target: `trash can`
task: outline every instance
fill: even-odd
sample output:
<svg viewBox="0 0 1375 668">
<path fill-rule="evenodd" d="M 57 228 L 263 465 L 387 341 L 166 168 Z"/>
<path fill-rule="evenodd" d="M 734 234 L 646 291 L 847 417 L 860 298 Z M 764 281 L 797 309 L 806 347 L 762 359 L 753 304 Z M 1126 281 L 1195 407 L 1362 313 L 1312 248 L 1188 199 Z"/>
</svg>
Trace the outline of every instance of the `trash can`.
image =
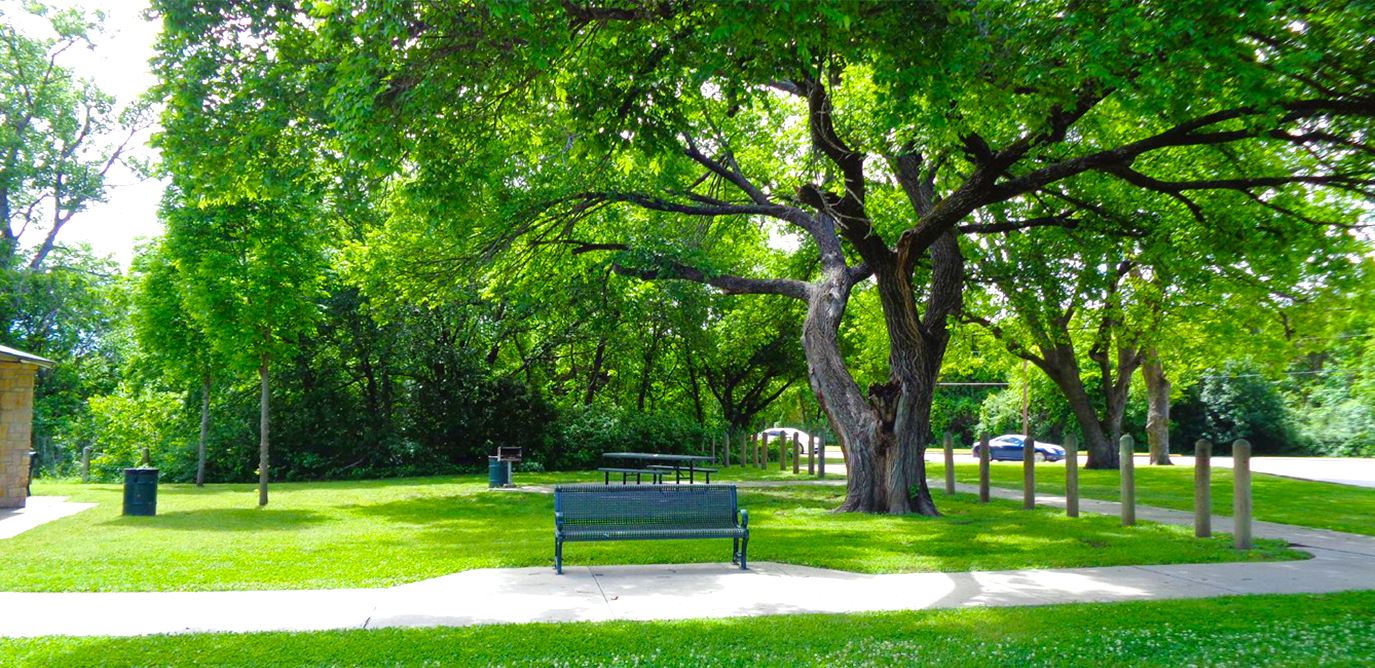
<svg viewBox="0 0 1375 668">
<path fill-rule="evenodd" d="M 127 468 L 123 470 L 125 475 L 124 490 L 123 515 L 156 516 L 157 494 L 159 470 L 155 468 Z"/>
<path fill-rule="evenodd" d="M 503 461 L 498 456 L 489 456 L 489 488 L 497 488 L 509 486 L 511 482 L 510 466 L 509 462 Z"/>
</svg>

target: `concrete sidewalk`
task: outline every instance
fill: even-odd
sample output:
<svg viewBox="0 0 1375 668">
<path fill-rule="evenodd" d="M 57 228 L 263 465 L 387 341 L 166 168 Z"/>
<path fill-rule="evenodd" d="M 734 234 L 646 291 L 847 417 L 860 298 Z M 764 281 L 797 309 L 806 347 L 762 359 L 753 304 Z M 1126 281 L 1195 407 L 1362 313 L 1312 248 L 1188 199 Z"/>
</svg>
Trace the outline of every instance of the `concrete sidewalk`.
<svg viewBox="0 0 1375 668">
<path fill-rule="evenodd" d="M 0 636 L 131 635 L 204 631 L 308 630 L 501 623 L 671 619 L 818 612 L 847 612 L 1185 598 L 1268 593 L 1316 593 L 1375 588 L 1375 537 L 1257 522 L 1255 536 L 1287 539 L 1314 555 L 1306 561 L 882 575 L 867 575 L 773 563 L 754 563 L 746 573 L 723 564 L 581 567 L 565 566 L 566 575 L 556 577 L 550 568 L 489 569 L 469 571 L 388 589 L 237 592 L 102 593 L 0 593 Z M 1188 513 L 1140 507 L 1138 518 L 1188 524 Z M 1085 512 L 1116 513 L 1116 503 L 1084 500 L 1080 504 Z M 1218 517 L 1213 524 L 1219 531 L 1231 528 L 1231 518 Z M 994 490 L 995 496 L 1020 498 L 1020 491 Z M 1056 497 L 1042 497 L 1044 505 L 1057 505 Z"/>
</svg>

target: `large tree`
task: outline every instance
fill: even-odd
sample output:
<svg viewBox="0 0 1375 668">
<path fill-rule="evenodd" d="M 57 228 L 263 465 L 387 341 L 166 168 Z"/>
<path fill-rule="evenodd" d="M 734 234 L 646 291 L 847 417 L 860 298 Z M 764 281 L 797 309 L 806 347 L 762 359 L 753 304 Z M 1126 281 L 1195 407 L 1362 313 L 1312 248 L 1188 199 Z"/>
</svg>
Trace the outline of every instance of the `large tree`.
<svg viewBox="0 0 1375 668">
<path fill-rule="evenodd" d="M 1169 194 L 1206 212 L 1211 203 L 1189 194 L 1224 190 L 1273 211 L 1277 196 L 1299 197 L 1332 187 L 1363 193 L 1370 183 L 1367 138 L 1374 109 L 1364 16 L 1358 4 L 1253 1 L 1140 4 L 981 2 L 714 3 L 620 1 L 475 5 L 464 2 L 393 3 L 342 10 L 321 3 L 309 17 L 264 1 L 235 9 L 162 2 L 170 29 L 215 34 L 268 25 L 240 57 L 292 61 L 323 80 L 328 124 L 351 154 L 394 176 L 398 204 L 423 213 L 427 228 L 462 236 L 490 257 L 525 240 L 610 255 L 617 271 L 645 279 L 699 281 L 728 294 L 776 294 L 806 303 L 801 336 L 812 388 L 850 456 L 845 510 L 935 514 L 922 463 L 933 391 L 949 337 L 947 320 L 961 309 L 965 270 L 961 239 L 1065 222 L 1078 204 L 1029 218 L 978 216 L 1032 211 L 1031 200 L 1056 197 L 1072 186 L 1092 197 L 1099 183 Z M 889 343 L 887 381 L 861 389 L 842 356 L 837 333 L 854 287 L 871 279 L 879 294 Z M 770 270 L 747 255 L 723 256 L 692 242 L 696 229 L 764 224 L 800 238 L 797 262 Z M 1261 143 L 1285 160 L 1232 162 L 1227 155 Z M 262 109 L 291 109 L 282 100 L 262 99 Z M 1184 177 L 1170 167 L 1184 161 L 1198 166 Z"/>
</svg>

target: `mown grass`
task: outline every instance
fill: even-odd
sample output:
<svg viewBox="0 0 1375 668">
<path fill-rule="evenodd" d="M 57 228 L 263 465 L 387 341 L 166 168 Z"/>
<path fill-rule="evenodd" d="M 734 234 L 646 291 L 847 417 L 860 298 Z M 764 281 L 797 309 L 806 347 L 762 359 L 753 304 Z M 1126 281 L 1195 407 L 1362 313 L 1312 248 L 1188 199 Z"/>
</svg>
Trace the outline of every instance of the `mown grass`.
<svg viewBox="0 0 1375 668">
<path fill-rule="evenodd" d="M 1259 520 L 1371 535 L 1375 535 L 1375 489 L 1294 479 L 1253 472 L 1253 516 Z M 1135 467 L 1137 504 L 1189 511 L 1193 509 L 1193 468 L 1189 466 L 1139 466 Z M 1084 498 L 1118 501 L 1120 489 L 1120 476 L 1117 470 L 1088 470 L 1080 467 L 1080 495 Z M 1216 467 L 1212 471 L 1211 493 L 1213 513 L 1226 516 L 1232 515 L 1233 473 L 1231 469 Z M 1039 493 L 1064 495 L 1064 464 L 1039 464 L 1037 468 L 1037 489 Z M 1022 464 L 1017 462 L 994 462 L 990 468 L 990 484 L 1000 487 L 1022 489 Z M 956 464 L 957 482 L 978 484 L 978 464 Z M 928 476 L 934 480 L 943 480 L 944 466 L 939 460 L 927 464 Z"/>
<path fill-rule="evenodd" d="M 1366 666 L 1375 664 L 1375 591 L 1325 595 L 1253 596 L 1195 600 L 836 615 L 803 615 L 712 620 L 509 625 L 459 628 L 393 629 L 298 633 L 205 634 L 125 638 L 46 638 L 0 641 L 0 664 L 8 666 L 384 666 L 441 665 L 470 666 L 690 666 L 698 668 L 733 666 L 1238 666 Z"/>
<path fill-rule="evenodd" d="M 291 483 L 274 485 L 269 507 L 259 509 L 253 485 L 162 485 L 156 517 L 123 517 L 118 485 L 38 484 L 34 492 L 99 503 L 97 507 L 0 542 L 0 591 L 137 591 L 298 589 L 388 586 L 475 568 L 545 566 L 552 564 L 552 495 L 487 489 L 484 477 L 464 476 L 357 482 Z M 1276 541 L 1260 541 L 1258 551 L 1233 551 L 1226 537 L 1196 541 L 1186 528 L 1152 524 L 1122 529 L 1114 516 L 1086 516 L 1073 521 L 1050 509 L 1027 512 L 1012 503 L 977 504 L 967 495 L 941 498 L 942 518 L 875 516 L 833 513 L 845 490 L 832 486 L 789 486 L 741 489 L 741 503 L 751 514 L 750 558 L 871 573 L 981 570 L 1302 558 Z M 728 562 L 729 542 L 718 540 L 579 543 L 564 548 L 568 565 Z M 595 477 L 586 474 L 526 474 L 519 479 L 524 485 Z"/>
</svg>

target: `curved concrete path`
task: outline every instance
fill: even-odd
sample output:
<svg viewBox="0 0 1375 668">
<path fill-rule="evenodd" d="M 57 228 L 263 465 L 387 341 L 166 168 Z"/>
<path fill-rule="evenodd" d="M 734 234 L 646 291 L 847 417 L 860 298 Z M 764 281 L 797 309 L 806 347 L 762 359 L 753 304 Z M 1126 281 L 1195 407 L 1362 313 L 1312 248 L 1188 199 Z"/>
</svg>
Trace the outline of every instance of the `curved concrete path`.
<svg viewBox="0 0 1375 668">
<path fill-rule="evenodd" d="M 225 592 L 103 593 L 0 593 L 0 636 L 131 635 L 209 631 L 292 631 L 409 626 L 466 625 L 496 623 L 671 619 L 818 612 L 846 612 L 1184 598 L 1267 593 L 1316 593 L 1375 588 L 1375 537 L 1257 522 L 1255 536 L 1286 539 L 1314 555 L 1306 561 L 879 575 L 867 575 L 773 563 L 754 563 L 746 573 L 725 564 L 577 567 L 575 553 L 563 576 L 554 575 L 551 568 L 490 569 L 469 571 L 386 589 Z M 1190 513 L 1140 507 L 1138 518 L 1187 525 Z M 1084 500 L 1080 505 L 1085 512 L 1117 513 L 1116 503 Z M 1213 525 L 1221 531 L 1231 527 L 1231 518 L 1217 517 Z M 1020 499 L 1016 490 L 994 490 L 994 495 Z M 1041 503 L 1053 506 L 1064 500 L 1042 496 Z"/>
</svg>

